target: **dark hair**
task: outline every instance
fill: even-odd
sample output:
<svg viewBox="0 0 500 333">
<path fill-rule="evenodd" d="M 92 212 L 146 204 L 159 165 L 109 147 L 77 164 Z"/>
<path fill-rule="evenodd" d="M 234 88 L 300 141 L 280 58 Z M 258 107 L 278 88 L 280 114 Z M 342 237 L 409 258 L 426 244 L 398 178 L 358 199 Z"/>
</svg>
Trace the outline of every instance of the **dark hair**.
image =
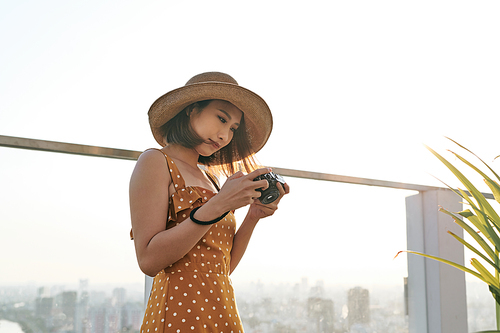
<svg viewBox="0 0 500 333">
<path fill-rule="evenodd" d="M 205 141 L 192 129 L 189 116 L 195 107 L 197 107 L 199 113 L 213 100 L 206 100 L 191 104 L 185 108 L 165 124 L 160 127 L 160 134 L 164 137 L 166 142 L 172 144 L 179 144 L 187 148 L 194 148 Z"/>
<path fill-rule="evenodd" d="M 221 172 L 228 176 L 233 174 L 240 169 L 248 173 L 258 168 L 251 145 L 251 139 L 247 131 L 243 114 L 238 128 L 229 144 L 213 154 L 209 156 L 199 156 L 198 163 L 208 166 L 210 170 L 217 174 Z M 165 124 L 160 127 L 160 132 L 165 139 L 167 144 L 178 144 L 191 149 L 201 144 L 205 141 L 195 132 L 191 126 L 189 114 L 196 108 L 198 112 L 202 112 L 203 109 L 210 104 L 213 100 L 206 100 L 193 103 L 185 108 Z"/>
</svg>

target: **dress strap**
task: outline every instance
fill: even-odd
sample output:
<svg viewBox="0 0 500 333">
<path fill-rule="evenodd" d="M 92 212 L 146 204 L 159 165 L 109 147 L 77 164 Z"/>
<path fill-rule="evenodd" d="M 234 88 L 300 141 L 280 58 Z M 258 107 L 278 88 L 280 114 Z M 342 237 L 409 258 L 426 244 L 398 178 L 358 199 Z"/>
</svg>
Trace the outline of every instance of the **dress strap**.
<svg viewBox="0 0 500 333">
<path fill-rule="evenodd" d="M 214 186 L 217 190 L 218 193 L 220 190 L 218 179 L 212 174 L 209 172 L 205 171 L 205 173 L 209 179 L 213 184 Z"/>
<path fill-rule="evenodd" d="M 184 189 L 185 187 L 185 182 L 174 161 L 164 152 L 160 150 L 164 155 L 167 161 L 169 172 L 171 176 L 176 191 L 179 189 Z"/>
<path fill-rule="evenodd" d="M 160 151 L 164 155 L 166 159 L 170 175 L 172 180 L 174 184 L 175 190 L 180 189 L 184 189 L 186 188 L 184 180 L 175 163 L 165 152 L 160 149 L 154 148 L 149 148 L 151 149 Z M 207 171 L 204 171 L 206 175 L 212 183 L 217 190 L 220 191 L 220 186 L 217 178 L 211 173 Z"/>
<path fill-rule="evenodd" d="M 176 191 L 179 189 L 185 189 L 185 182 L 174 161 L 163 151 L 159 149 L 154 148 L 150 148 L 152 149 L 160 151 L 165 157 L 167 162 L 168 169 L 173 183 Z"/>
</svg>

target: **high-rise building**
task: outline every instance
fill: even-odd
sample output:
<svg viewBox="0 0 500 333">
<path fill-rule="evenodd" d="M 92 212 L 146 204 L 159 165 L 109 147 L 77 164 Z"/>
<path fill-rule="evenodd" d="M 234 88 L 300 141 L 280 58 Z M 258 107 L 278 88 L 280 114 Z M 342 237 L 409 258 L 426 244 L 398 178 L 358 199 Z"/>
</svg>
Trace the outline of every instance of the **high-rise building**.
<svg viewBox="0 0 500 333">
<path fill-rule="evenodd" d="M 42 298 L 46 298 L 51 296 L 50 289 L 47 287 L 39 287 L 37 290 L 37 297 Z"/>
<path fill-rule="evenodd" d="M 97 306 L 89 308 L 89 312 L 90 332 L 93 333 L 109 333 L 109 327 L 107 319 L 107 313 L 108 308 L 105 306 Z"/>
<path fill-rule="evenodd" d="M 139 331 L 140 327 L 142 323 L 144 313 L 142 305 L 139 303 L 126 303 L 122 308 L 122 320 L 121 327 L 122 331 L 126 331 L 123 329 L 126 328 L 130 331 Z"/>
<path fill-rule="evenodd" d="M 368 324 L 370 321 L 369 296 L 369 290 L 358 287 L 354 288 L 349 290 L 348 293 L 348 321 L 349 327 L 356 323 L 363 324 Z"/>
<path fill-rule="evenodd" d="M 315 332 L 320 333 L 330 333 L 334 331 L 334 310 L 333 301 L 328 299 L 324 299 L 317 297 L 308 297 L 307 309 L 309 321 L 315 326 Z"/>
<path fill-rule="evenodd" d="M 53 307 L 54 299 L 50 297 L 37 297 L 35 301 L 35 315 L 41 317 L 46 317 L 46 318 L 52 315 L 52 311 Z"/>
<path fill-rule="evenodd" d="M 84 279 L 80 281 L 78 296 L 78 300 L 76 312 L 75 316 L 74 325 L 75 333 L 90 333 L 89 310 L 89 297 L 88 284 L 88 280 Z"/>
<path fill-rule="evenodd" d="M 126 289 L 124 288 L 114 288 L 112 292 L 112 297 L 111 304 L 114 308 L 116 306 L 118 307 L 124 305 L 126 302 Z"/>
<path fill-rule="evenodd" d="M 316 298 L 321 298 L 323 297 L 325 292 L 324 287 L 324 283 L 322 280 L 318 280 L 315 286 L 311 287 L 309 293 L 309 297 Z"/>
<path fill-rule="evenodd" d="M 62 311 L 66 316 L 66 318 L 73 320 L 74 318 L 76 309 L 77 293 L 76 291 L 64 291 L 61 296 L 62 296 L 61 301 L 61 307 Z"/>
</svg>

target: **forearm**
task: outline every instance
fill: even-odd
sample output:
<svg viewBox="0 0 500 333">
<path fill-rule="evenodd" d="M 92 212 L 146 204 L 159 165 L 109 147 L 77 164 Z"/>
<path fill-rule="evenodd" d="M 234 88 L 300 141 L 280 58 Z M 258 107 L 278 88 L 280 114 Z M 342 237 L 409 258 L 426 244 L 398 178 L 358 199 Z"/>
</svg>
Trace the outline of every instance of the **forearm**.
<svg viewBox="0 0 500 333">
<path fill-rule="evenodd" d="M 162 231 L 154 236 L 147 245 L 146 247 L 139 251 L 137 251 L 138 255 L 139 266 L 144 273 L 150 276 L 154 276 L 160 271 L 173 264 L 179 260 L 187 254 L 205 234 L 208 228 L 205 226 L 201 226 L 187 220 L 182 223 L 170 229 Z"/>
<path fill-rule="evenodd" d="M 245 253 L 251 237 L 259 219 L 250 217 L 247 215 L 236 233 L 234 237 L 232 250 L 231 251 L 230 270 L 230 274 L 234 271 L 237 266 Z"/>
<path fill-rule="evenodd" d="M 146 244 L 140 245 L 136 243 L 136 251 L 138 255 L 139 266 L 144 273 L 151 276 L 155 275 L 160 271 L 176 262 L 186 255 L 206 233 L 210 229 L 211 225 L 200 225 L 195 223 L 188 217 L 185 221 L 174 227 L 157 233 Z M 207 204 L 196 212 L 195 217 L 201 220 L 207 220 L 212 219 L 213 209 Z"/>
</svg>

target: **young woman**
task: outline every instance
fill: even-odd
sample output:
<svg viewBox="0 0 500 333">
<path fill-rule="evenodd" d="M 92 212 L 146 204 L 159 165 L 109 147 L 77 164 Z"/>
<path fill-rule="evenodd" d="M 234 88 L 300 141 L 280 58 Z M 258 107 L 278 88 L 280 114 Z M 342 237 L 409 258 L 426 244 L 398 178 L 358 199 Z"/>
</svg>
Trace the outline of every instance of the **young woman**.
<svg viewBox="0 0 500 333">
<path fill-rule="evenodd" d="M 270 216 L 276 211 L 279 201 L 289 190 L 288 185 L 277 184 L 281 196 L 275 201 L 264 206 L 258 199 L 261 193 L 257 190 L 269 187 L 267 180 L 253 180 L 259 176 L 271 171 L 267 168 L 257 168 L 252 156 L 266 144 L 272 128 L 271 112 L 263 99 L 254 93 L 242 87 L 229 75 L 215 72 L 196 75 L 184 86 L 167 93 L 154 102 L 148 113 L 151 129 L 156 140 L 164 148 L 145 151 L 138 160 L 130 181 L 130 202 L 133 237 L 139 266 L 144 273 L 155 278 L 140 333 L 169 332 L 243 332 L 229 276 L 241 260 L 256 225 L 260 219 Z M 249 204 L 248 213 L 237 231 L 233 211 Z M 220 190 L 213 172 L 223 172 L 229 177 Z M 198 165 L 203 165 L 208 172 L 202 170 Z"/>
</svg>

